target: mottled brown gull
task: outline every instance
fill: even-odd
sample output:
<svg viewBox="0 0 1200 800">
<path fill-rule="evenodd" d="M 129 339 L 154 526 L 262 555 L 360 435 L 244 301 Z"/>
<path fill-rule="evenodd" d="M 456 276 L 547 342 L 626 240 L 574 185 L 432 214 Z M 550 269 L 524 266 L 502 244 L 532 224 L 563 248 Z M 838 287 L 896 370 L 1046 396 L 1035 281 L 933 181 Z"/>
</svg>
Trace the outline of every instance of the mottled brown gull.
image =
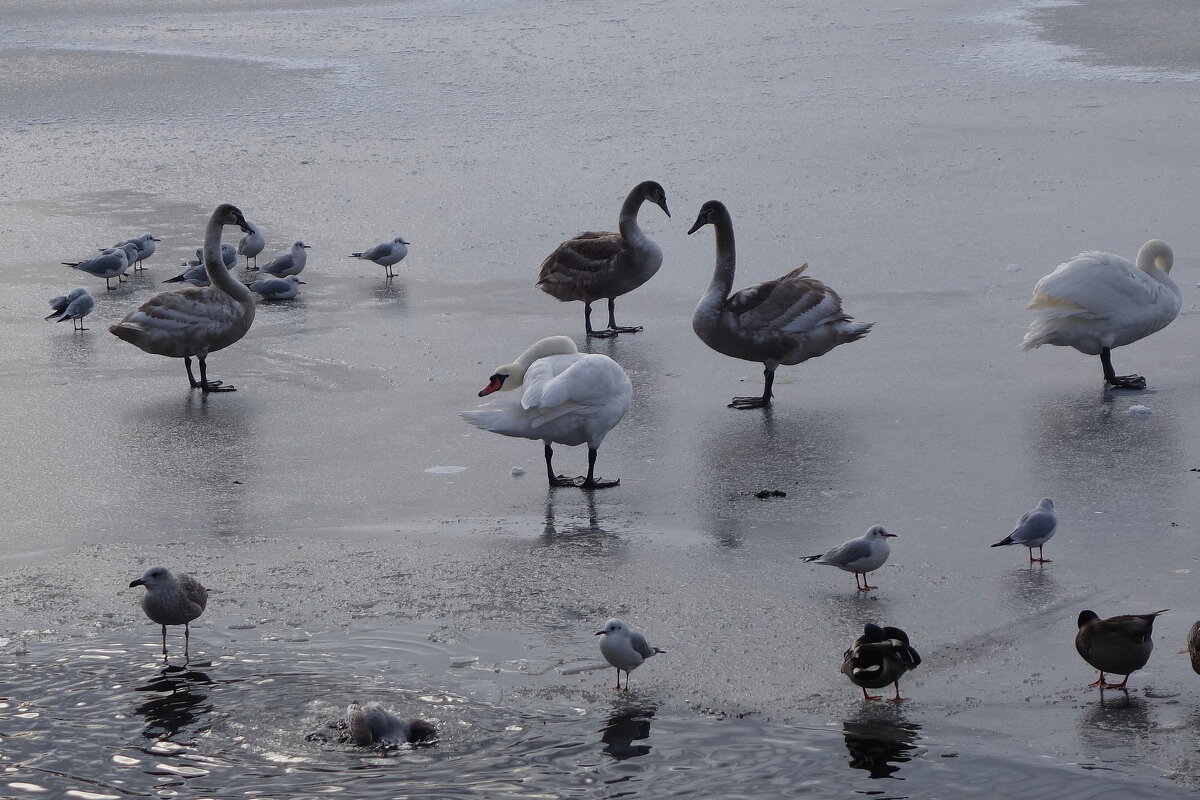
<svg viewBox="0 0 1200 800">
<path fill-rule="evenodd" d="M 190 622 L 201 616 L 207 604 L 208 590 L 194 578 L 184 573 L 174 574 L 166 567 L 156 566 L 144 571 L 141 577 L 130 582 L 129 587 L 144 586 L 146 590 L 140 601 L 142 609 L 152 621 L 162 626 L 162 651 L 165 662 L 167 657 L 166 630 L 167 625 L 185 625 L 185 663 L 189 658 Z"/>
</svg>

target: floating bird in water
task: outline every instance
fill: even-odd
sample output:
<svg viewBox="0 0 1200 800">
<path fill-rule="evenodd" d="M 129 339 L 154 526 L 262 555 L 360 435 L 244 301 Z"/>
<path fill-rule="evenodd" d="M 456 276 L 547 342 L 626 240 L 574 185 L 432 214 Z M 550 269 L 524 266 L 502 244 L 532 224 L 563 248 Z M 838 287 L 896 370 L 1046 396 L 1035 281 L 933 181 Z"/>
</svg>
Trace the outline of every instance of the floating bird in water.
<svg viewBox="0 0 1200 800">
<path fill-rule="evenodd" d="M 920 655 L 910 646 L 907 634 L 899 628 L 868 623 L 864 627 L 864 632 L 845 653 L 841 671 L 853 682 L 860 687 L 866 700 L 880 700 L 881 696 L 870 695 L 866 690 L 882 688 L 890 684 L 895 685 L 895 695 L 891 700 L 897 703 L 904 700 L 899 691 L 898 678 L 921 663 Z"/>
<path fill-rule="evenodd" d="M 289 252 L 279 255 L 269 263 L 260 269 L 277 277 L 282 277 L 299 274 L 305 268 L 307 256 L 306 249 L 312 249 L 301 241 L 296 241 Z"/>
<path fill-rule="evenodd" d="M 626 683 L 624 689 L 628 691 L 629 674 L 646 660 L 657 654 L 665 654 L 664 650 L 649 645 L 642 633 L 633 630 L 620 619 L 612 618 L 607 621 L 603 630 L 597 631 L 595 635 L 600 636 L 599 644 L 601 652 L 606 661 L 617 670 L 617 684 L 613 689 L 621 690 L 620 675 L 623 670 L 626 674 Z"/>
<path fill-rule="evenodd" d="M 1100 355 L 1106 385 L 1123 389 L 1145 389 L 1146 379 L 1138 375 L 1117 376 L 1111 362 L 1111 350 L 1139 340 L 1165 327 L 1177 317 L 1182 303 L 1181 291 L 1169 275 L 1173 262 L 1173 253 L 1165 242 L 1154 238 L 1140 247 L 1135 265 L 1120 256 L 1098 251 L 1088 251 L 1063 264 L 1037 282 L 1029 307 L 1036 312 L 1036 318 L 1025 335 L 1022 346 L 1024 351 L 1044 345 L 1068 346 L 1088 355 Z"/>
<path fill-rule="evenodd" d="M 250 290 L 257 293 L 265 300 L 283 300 L 295 298 L 300 292 L 299 286 L 306 284 L 296 276 L 292 275 L 284 278 L 275 278 L 260 280 L 247 285 Z"/>
<path fill-rule="evenodd" d="M 655 203 L 670 217 L 664 190 L 656 181 L 646 181 L 635 186 L 622 205 L 619 216 L 619 232 L 588 231 L 562 243 L 541 264 L 537 287 L 561 301 L 583 301 L 585 305 L 585 330 L 588 337 L 610 337 L 642 330 L 641 326 L 623 327 L 617 325 L 614 317 L 615 297 L 623 295 L 647 282 L 660 268 L 663 256 L 660 248 L 644 234 L 637 221 L 638 212 L 644 200 Z M 591 302 L 608 298 L 608 329 L 595 331 L 591 323 Z"/>
<path fill-rule="evenodd" d="M 94 309 L 94 300 L 84 287 L 74 289 L 66 295 L 53 298 L 48 302 L 53 310 L 45 319 L 60 322 L 72 319 L 74 331 L 87 331 L 82 320 Z"/>
<path fill-rule="evenodd" d="M 130 264 L 128 252 L 123 248 L 110 248 L 97 258 L 79 262 L 60 262 L 65 265 L 106 280 L 106 290 L 112 290 L 110 280 L 115 277 L 120 281 L 123 274 L 128 268 Z"/>
<path fill-rule="evenodd" d="M 162 241 L 151 234 L 146 234 L 138 237 L 121 241 L 115 244 L 113 248 L 121 248 L 128 244 L 133 244 L 136 248 L 136 254 L 131 265 L 135 271 L 140 271 L 145 269 L 142 262 L 150 257 L 156 251 L 156 243 Z"/>
<path fill-rule="evenodd" d="M 997 547 L 1015 544 L 1025 545 L 1029 549 L 1030 563 L 1050 563 L 1043 556 L 1042 547 L 1055 534 L 1058 522 L 1052 499 L 1043 498 L 1038 506 L 1022 515 L 1012 532 L 1004 539 L 990 546 Z M 1036 547 L 1039 551 L 1038 558 L 1034 558 L 1032 550 Z"/>
<path fill-rule="evenodd" d="M 430 723 L 422 719 L 402 720 L 385 711 L 378 702 L 372 701 L 361 706 L 356 700 L 348 706 L 346 723 L 352 742 L 360 747 L 379 743 L 383 744 L 400 745 L 422 741 L 434 737 L 437 729 Z"/>
<path fill-rule="evenodd" d="M 1100 671 L 1100 677 L 1090 685 L 1101 689 L 1110 688 L 1125 690 L 1129 675 L 1145 666 L 1154 647 L 1151 638 L 1153 623 L 1158 614 L 1165 613 L 1166 609 L 1150 613 L 1138 615 L 1123 615 L 1101 620 L 1092 610 L 1083 610 L 1078 617 L 1078 630 L 1075 641 L 1076 649 L 1086 662 Z M 1105 673 L 1122 674 L 1126 678 L 1119 684 L 1106 683 Z"/>
<path fill-rule="evenodd" d="M 261 230 L 254 222 L 246 221 L 250 231 L 240 239 L 236 249 L 237 254 L 244 256 L 246 261 L 245 265 L 247 269 L 257 269 L 257 257 L 265 248 L 265 238 Z M 254 258 L 255 266 L 250 268 L 250 258 Z"/>
<path fill-rule="evenodd" d="M 482 429 L 510 436 L 543 441 L 548 478 L 550 487 L 575 486 L 586 489 L 599 489 L 619 485 L 619 479 L 606 481 L 594 477 L 594 469 L 599 447 L 607 434 L 624 416 L 631 404 L 632 386 L 625 372 L 616 362 L 604 355 L 579 353 L 573 341 L 566 336 L 553 336 L 538 341 L 518 357 L 515 362 L 496 368 L 486 387 L 479 392 L 480 397 L 499 391 L 513 392 L 474 410 L 459 412 L 463 418 Z M 554 474 L 552 444 L 577 445 L 588 443 L 588 470 L 586 478 L 572 478 Z"/>
<path fill-rule="evenodd" d="M 802 275 L 806 264 L 783 276 L 731 294 L 735 270 L 735 248 L 732 221 L 726 207 L 718 201 L 708 201 L 702 207 L 689 235 L 707 224 L 714 225 L 716 237 L 716 265 L 710 286 L 700 300 L 693 315 L 693 328 L 698 337 L 711 348 L 727 356 L 763 363 L 765 383 L 762 397 L 735 397 L 728 407 L 740 409 L 762 408 L 770 405 L 775 371 L 779 365 L 794 365 L 825 354 L 839 345 L 859 340 L 869 332 L 874 323 L 857 323 L 843 311 L 841 297 L 823 282 Z"/>
<path fill-rule="evenodd" d="M 379 244 L 365 251 L 350 254 L 350 257 L 372 261 L 381 266 L 385 267 L 385 277 L 389 279 L 397 276 L 391 268 L 406 257 L 410 243 L 401 236 L 396 236 L 393 240 Z"/>
<path fill-rule="evenodd" d="M 845 571 L 855 573 L 857 591 L 867 591 L 878 587 L 870 586 L 867 581 L 867 573 L 878 569 L 886 562 L 890 554 L 890 545 L 886 539 L 898 537 L 886 531 L 883 526 L 877 525 L 872 527 L 861 537 L 850 540 L 822 554 L 803 557 L 801 561 L 834 566 Z"/>
<path fill-rule="evenodd" d="M 168 568 L 157 566 L 145 570 L 141 577 L 130 582 L 129 587 L 144 586 L 146 590 L 140 600 L 141 607 L 152 622 L 162 625 L 162 651 L 165 663 L 168 653 L 166 643 L 166 626 L 171 625 L 185 625 L 185 663 L 189 657 L 190 623 L 202 615 L 207 603 L 208 591 L 196 579 L 185 573 L 173 574 Z"/>
<path fill-rule="evenodd" d="M 149 353 L 184 359 L 190 385 L 207 393 L 234 391 L 234 386 L 207 379 L 206 362 L 208 354 L 224 348 L 243 338 L 253 322 L 256 304 L 249 289 L 233 277 L 217 257 L 223 225 L 245 226 L 241 210 L 224 203 L 215 210 L 207 225 L 203 257 L 212 286 L 200 288 L 188 287 L 155 295 L 108 330 L 112 333 Z M 200 380 L 195 379 L 190 365 L 193 356 L 199 360 Z"/>
</svg>

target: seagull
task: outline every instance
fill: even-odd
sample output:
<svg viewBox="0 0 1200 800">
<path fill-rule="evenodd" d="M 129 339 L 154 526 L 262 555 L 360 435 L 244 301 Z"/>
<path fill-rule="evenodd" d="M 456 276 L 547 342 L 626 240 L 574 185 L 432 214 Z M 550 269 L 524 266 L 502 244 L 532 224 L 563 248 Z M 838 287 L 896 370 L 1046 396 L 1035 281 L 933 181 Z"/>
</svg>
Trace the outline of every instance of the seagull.
<svg viewBox="0 0 1200 800">
<path fill-rule="evenodd" d="M 385 268 L 385 276 L 390 279 L 396 277 L 396 273 L 392 271 L 391 267 L 405 258 L 408 251 L 408 247 L 411 243 L 405 240 L 403 236 L 397 236 L 392 240 L 375 246 L 365 251 L 350 254 L 351 257 L 369 260 Z"/>
<path fill-rule="evenodd" d="M 279 255 L 268 264 L 260 269 L 263 271 L 279 277 L 298 274 L 305 268 L 307 256 L 306 250 L 311 248 L 301 241 L 296 241 L 289 252 Z"/>
<path fill-rule="evenodd" d="M 185 664 L 189 657 L 188 648 L 190 637 L 190 622 L 202 615 L 208 599 L 208 590 L 194 578 L 184 573 L 174 574 L 166 567 L 156 566 L 144 571 L 141 577 L 130 582 L 129 587 L 145 586 L 146 590 L 140 600 L 141 607 L 152 621 L 162 626 L 162 651 L 165 663 L 167 658 L 166 629 L 168 625 L 185 625 Z"/>
<path fill-rule="evenodd" d="M 1058 522 L 1052 499 L 1043 498 L 1038 506 L 1022 515 L 1012 532 L 1004 539 L 990 546 L 997 547 L 1015 544 L 1025 545 L 1029 549 L 1030 563 L 1049 563 L 1049 559 L 1043 559 L 1042 546 L 1055 534 Z M 1032 550 L 1036 547 L 1039 551 L 1038 558 L 1034 558 Z"/>
<path fill-rule="evenodd" d="M 257 269 L 257 257 L 265 248 L 265 238 L 261 230 L 254 222 L 246 221 L 250 230 L 239 242 L 236 249 L 236 253 L 245 256 L 247 269 Z M 251 268 L 249 264 L 251 257 L 255 262 L 255 266 Z"/>
<path fill-rule="evenodd" d="M 211 285 L 204 263 L 202 247 L 196 249 L 196 259 L 183 262 L 182 266 L 189 267 L 186 271 L 170 279 L 166 279 L 163 283 L 184 282 L 199 287 L 206 287 Z M 222 243 L 221 248 L 222 261 L 227 270 L 235 267 L 238 261 L 236 249 L 230 243 Z"/>
<path fill-rule="evenodd" d="M 149 258 L 156 251 L 156 243 L 162 241 L 151 234 L 145 234 L 145 235 L 116 243 L 113 247 L 120 248 L 128 244 L 134 244 L 137 250 L 136 255 L 131 266 L 136 271 L 140 271 L 146 269 L 140 263 Z"/>
<path fill-rule="evenodd" d="M 601 652 L 606 661 L 617 670 L 617 684 L 613 690 L 621 690 L 620 674 L 623 670 L 626 674 L 626 684 L 624 688 L 628 692 L 629 673 L 655 654 L 665 654 L 666 651 L 650 646 L 642 634 L 629 628 L 621 619 L 613 618 L 607 621 L 603 630 L 598 631 L 594 634 L 601 637 L 599 644 Z"/>
<path fill-rule="evenodd" d="M 83 319 L 94 309 L 94 300 L 85 288 L 79 287 L 74 289 L 66 295 L 53 298 L 48 303 L 54 311 L 44 318 L 47 320 L 56 319 L 57 322 L 72 320 L 74 330 L 79 331 L 89 330 L 83 326 Z"/>
<path fill-rule="evenodd" d="M 123 273 L 129 268 L 129 255 L 125 249 L 119 248 L 111 248 L 96 258 L 79 262 L 60 262 L 65 265 L 106 280 L 106 290 L 112 290 L 110 282 L 112 278 L 118 278 L 119 282 Z"/>
<path fill-rule="evenodd" d="M 1165 613 L 1165 609 L 1151 613 L 1138 615 L 1123 615 L 1101 620 L 1092 610 L 1083 610 L 1078 617 L 1078 630 L 1075 641 L 1076 649 L 1086 662 L 1100 671 L 1098 680 L 1089 685 L 1099 687 L 1102 691 L 1106 688 L 1126 690 L 1129 674 L 1145 666 L 1153 648 L 1151 637 L 1153 623 L 1158 614 Z M 1126 678 L 1119 684 L 1106 683 L 1105 673 L 1123 674 Z"/>
<path fill-rule="evenodd" d="M 265 300 L 283 300 L 295 298 L 300 292 L 299 286 L 306 284 L 295 275 L 291 275 L 284 278 L 275 278 L 260 280 L 247 285 L 250 290 L 259 294 Z"/>
<path fill-rule="evenodd" d="M 402 720 L 385 711 L 378 702 L 372 701 L 361 706 L 356 700 L 348 706 L 346 722 L 351 739 L 357 746 L 365 746 L 377 743 L 399 745 L 418 742 L 436 736 L 436 730 L 432 723 L 420 719 Z"/>
<path fill-rule="evenodd" d="M 890 684 L 895 684 L 895 695 L 891 700 L 897 703 L 904 700 L 899 691 L 898 678 L 921 663 L 921 657 L 909 644 L 908 636 L 903 630 L 890 626 L 882 627 L 873 623 L 867 623 L 864 627 L 864 632 L 845 653 L 841 672 L 862 689 L 865 700 L 880 700 L 881 696 L 870 695 L 866 690 L 870 688 L 882 688 Z"/>
<path fill-rule="evenodd" d="M 855 574 L 857 591 L 866 591 L 877 588 L 868 584 L 866 574 L 883 566 L 890 554 L 889 538 L 897 538 L 895 534 L 888 533 L 880 524 L 872 527 L 861 537 L 850 540 L 822 554 L 804 557 L 801 561 L 830 565 Z M 861 574 L 862 580 L 859 586 L 859 579 Z"/>
</svg>

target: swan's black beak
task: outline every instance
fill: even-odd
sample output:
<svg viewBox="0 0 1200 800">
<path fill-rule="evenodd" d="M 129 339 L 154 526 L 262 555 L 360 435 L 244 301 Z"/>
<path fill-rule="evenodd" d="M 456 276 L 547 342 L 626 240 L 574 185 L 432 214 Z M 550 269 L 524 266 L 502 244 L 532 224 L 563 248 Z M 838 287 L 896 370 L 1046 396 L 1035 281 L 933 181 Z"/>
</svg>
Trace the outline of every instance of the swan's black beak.
<svg viewBox="0 0 1200 800">
<path fill-rule="evenodd" d="M 688 231 L 688 235 L 690 235 L 705 225 L 707 222 L 703 215 L 698 217 L 696 221 L 693 225 Z"/>
<path fill-rule="evenodd" d="M 658 203 L 664 212 L 670 219 L 671 215 L 666 204 L 665 198 L 662 202 Z"/>
<path fill-rule="evenodd" d="M 135 586 L 145 585 L 144 581 L 140 579 L 136 579 L 131 581 L 129 585 L 130 588 L 137 587 Z"/>
</svg>

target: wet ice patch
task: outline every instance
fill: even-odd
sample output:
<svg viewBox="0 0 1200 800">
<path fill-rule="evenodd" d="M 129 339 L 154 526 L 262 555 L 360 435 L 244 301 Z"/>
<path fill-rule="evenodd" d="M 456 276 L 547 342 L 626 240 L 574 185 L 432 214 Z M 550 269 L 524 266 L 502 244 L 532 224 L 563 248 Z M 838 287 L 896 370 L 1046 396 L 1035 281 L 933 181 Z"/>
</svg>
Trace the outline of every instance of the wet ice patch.
<svg viewBox="0 0 1200 800">
<path fill-rule="evenodd" d="M 433 467 L 425 468 L 423 472 L 434 474 L 456 474 L 464 471 L 468 468 L 464 466 L 435 466 Z"/>
<path fill-rule="evenodd" d="M 1148 415 L 1152 413 L 1152 410 L 1147 406 L 1139 404 L 1133 404 L 1126 411 L 1131 414 L 1142 415 Z"/>
</svg>

